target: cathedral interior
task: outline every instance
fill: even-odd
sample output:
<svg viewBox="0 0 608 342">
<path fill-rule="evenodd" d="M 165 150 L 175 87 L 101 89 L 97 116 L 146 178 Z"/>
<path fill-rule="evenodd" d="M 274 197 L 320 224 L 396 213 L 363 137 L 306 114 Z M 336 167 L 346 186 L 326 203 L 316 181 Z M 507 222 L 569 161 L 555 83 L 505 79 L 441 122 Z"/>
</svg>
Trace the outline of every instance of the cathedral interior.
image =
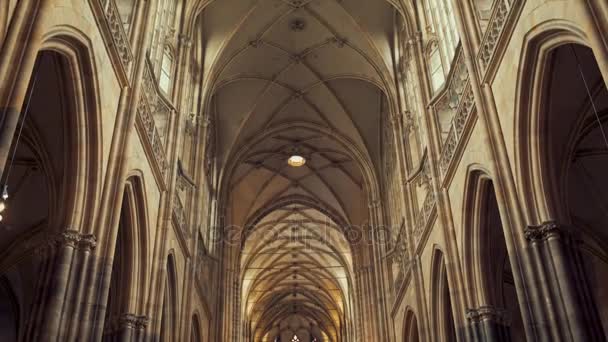
<svg viewBox="0 0 608 342">
<path fill-rule="evenodd" d="M 608 0 L 1 0 L 0 9 L 0 341 L 207 342 L 322 342 L 607 341 L 608 331 Z"/>
</svg>

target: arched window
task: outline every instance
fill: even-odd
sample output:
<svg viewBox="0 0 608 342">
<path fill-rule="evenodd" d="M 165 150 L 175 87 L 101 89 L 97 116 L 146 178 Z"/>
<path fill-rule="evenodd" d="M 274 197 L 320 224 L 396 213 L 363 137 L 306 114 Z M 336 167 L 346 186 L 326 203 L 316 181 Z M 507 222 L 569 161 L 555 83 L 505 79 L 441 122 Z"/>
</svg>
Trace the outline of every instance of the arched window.
<svg viewBox="0 0 608 342">
<path fill-rule="evenodd" d="M 427 31 L 434 36 L 434 45 L 427 55 L 432 87 L 434 92 L 438 90 L 443 84 L 455 54 L 456 48 L 459 42 L 459 35 L 456 24 L 453 7 L 450 0 L 428 0 L 424 2 L 424 14 L 427 25 Z"/>
<path fill-rule="evenodd" d="M 161 67 L 159 75 L 159 86 L 164 93 L 168 94 L 171 88 L 172 79 L 173 59 L 172 53 L 168 47 L 165 47 L 162 59 Z"/>
<path fill-rule="evenodd" d="M 431 83 L 433 92 L 438 91 L 442 86 L 445 80 L 445 75 L 440 53 L 439 48 L 436 42 L 431 43 L 428 55 L 428 60 L 429 74 L 431 79 Z"/>
<path fill-rule="evenodd" d="M 439 39 L 442 51 L 446 63 L 448 66 L 454 56 L 456 47 L 459 41 L 459 36 L 456 25 L 454 13 L 454 9 L 452 7 L 451 0 L 427 0 L 425 3 L 425 12 L 427 24 L 429 29 L 436 34 Z"/>
<path fill-rule="evenodd" d="M 169 40 L 175 35 L 175 23 L 177 7 L 177 0 L 159 0 L 157 6 L 154 24 L 154 30 L 149 51 L 149 56 L 150 60 L 154 66 L 155 71 L 158 75 L 159 70 L 158 70 L 164 58 L 167 40 Z"/>
</svg>

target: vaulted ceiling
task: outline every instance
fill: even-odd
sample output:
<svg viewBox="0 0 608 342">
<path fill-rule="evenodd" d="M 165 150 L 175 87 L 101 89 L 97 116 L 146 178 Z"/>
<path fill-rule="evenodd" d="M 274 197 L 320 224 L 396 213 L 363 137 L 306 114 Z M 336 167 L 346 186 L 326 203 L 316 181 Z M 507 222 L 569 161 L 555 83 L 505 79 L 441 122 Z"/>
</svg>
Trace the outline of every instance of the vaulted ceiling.
<svg viewBox="0 0 608 342">
<path fill-rule="evenodd" d="M 272 340 L 287 329 L 292 333 L 302 328 L 331 340 L 338 339 L 350 311 L 356 248 L 349 239 L 361 233 L 359 227 L 368 221 L 370 189 L 376 185 L 382 149 L 381 130 L 389 112 L 392 89 L 392 37 L 395 10 L 386 0 L 217 0 L 209 3 L 199 15 L 202 43 L 207 109 L 213 115 L 216 137 L 216 158 L 220 168 L 226 223 L 244 230 L 239 246 L 242 277 L 242 310 L 254 328 L 257 340 Z M 292 155 L 303 155 L 307 162 L 301 167 L 288 166 L 287 159 Z"/>
</svg>

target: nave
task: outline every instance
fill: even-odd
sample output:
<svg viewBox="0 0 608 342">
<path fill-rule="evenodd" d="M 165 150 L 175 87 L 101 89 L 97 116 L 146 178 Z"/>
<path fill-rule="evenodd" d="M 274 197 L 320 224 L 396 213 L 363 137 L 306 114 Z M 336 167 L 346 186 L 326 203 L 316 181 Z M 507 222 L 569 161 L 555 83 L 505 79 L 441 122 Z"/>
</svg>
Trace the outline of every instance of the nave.
<svg viewBox="0 0 608 342">
<path fill-rule="evenodd" d="M 606 341 L 608 326 L 608 178 L 608 4 L 602 1 L 550 0 L 4 0 L 0 8 L 0 341 L 322 342 Z"/>
</svg>

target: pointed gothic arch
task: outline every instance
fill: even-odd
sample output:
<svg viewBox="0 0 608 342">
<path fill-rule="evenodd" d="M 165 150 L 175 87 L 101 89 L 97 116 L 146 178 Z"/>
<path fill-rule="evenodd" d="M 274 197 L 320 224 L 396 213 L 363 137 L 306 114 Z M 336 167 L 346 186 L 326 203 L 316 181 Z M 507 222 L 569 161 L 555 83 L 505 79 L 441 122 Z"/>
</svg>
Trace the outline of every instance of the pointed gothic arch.
<svg viewBox="0 0 608 342">
<path fill-rule="evenodd" d="M 518 181 L 522 191 L 523 207 L 530 226 L 527 233 L 534 234 L 533 229 L 540 227 L 550 229 L 549 233 L 560 238 L 560 244 L 567 256 L 565 262 L 559 265 L 568 276 L 564 279 L 555 277 L 553 273 L 547 274 L 550 281 L 561 283 L 572 295 L 561 296 L 556 305 L 564 305 L 564 311 L 576 311 L 571 320 L 563 320 L 563 326 L 580 328 L 574 334 L 584 334 L 586 339 L 603 336 L 608 327 L 608 300 L 600 284 L 608 280 L 608 251 L 605 247 L 608 235 L 604 228 L 608 222 L 605 212 L 607 184 L 605 180 L 607 154 L 603 152 L 608 147 L 601 131 L 608 128 L 606 117 L 608 93 L 605 78 L 600 69 L 594 51 L 589 47 L 588 38 L 582 29 L 567 21 L 551 21 L 534 29 L 526 39 L 520 63 L 523 67 L 518 78 L 516 111 L 516 138 L 522 142 L 516 150 Z M 548 290 L 555 293 L 562 288 L 554 286 Z"/>
<path fill-rule="evenodd" d="M 418 326 L 418 321 L 415 312 L 411 308 L 407 308 L 404 320 L 403 332 L 402 334 L 404 342 L 419 342 L 420 338 Z"/>
<path fill-rule="evenodd" d="M 443 252 L 437 246 L 432 254 L 431 275 L 431 320 L 434 332 L 433 336 L 436 341 L 447 342 L 455 342 L 457 334 L 452 305 L 452 300 L 449 287 L 448 275 Z"/>
<path fill-rule="evenodd" d="M 163 295 L 160 323 L 160 342 L 173 342 L 177 340 L 179 324 L 178 317 L 178 313 L 177 272 L 175 262 L 175 258 L 172 252 L 170 252 L 167 258 L 166 265 L 166 272 L 165 287 Z"/>
<path fill-rule="evenodd" d="M 143 182 L 139 175 L 135 175 L 128 178 L 125 183 L 113 257 L 107 308 L 105 317 L 104 340 L 110 341 L 121 335 L 125 329 L 130 328 L 123 324 L 125 315 L 138 316 L 144 312 L 147 286 L 147 241 L 148 229 Z"/>
<path fill-rule="evenodd" d="M 512 339 L 517 340 L 526 339 L 508 250 L 504 234 L 509 234 L 503 225 L 493 182 L 488 171 L 476 164 L 470 167 L 466 182 L 466 190 L 464 198 L 464 211 L 470 215 L 463 215 L 463 226 L 464 230 L 462 243 L 464 255 L 464 272 L 470 293 L 472 312 L 480 310 L 491 310 L 492 314 L 488 318 L 495 329 L 501 333 L 510 335 Z"/>
<path fill-rule="evenodd" d="M 192 315 L 192 320 L 191 325 L 192 323 L 191 332 L 191 341 L 194 342 L 203 342 L 203 336 L 201 328 L 200 318 L 199 317 L 196 313 Z"/>
</svg>

